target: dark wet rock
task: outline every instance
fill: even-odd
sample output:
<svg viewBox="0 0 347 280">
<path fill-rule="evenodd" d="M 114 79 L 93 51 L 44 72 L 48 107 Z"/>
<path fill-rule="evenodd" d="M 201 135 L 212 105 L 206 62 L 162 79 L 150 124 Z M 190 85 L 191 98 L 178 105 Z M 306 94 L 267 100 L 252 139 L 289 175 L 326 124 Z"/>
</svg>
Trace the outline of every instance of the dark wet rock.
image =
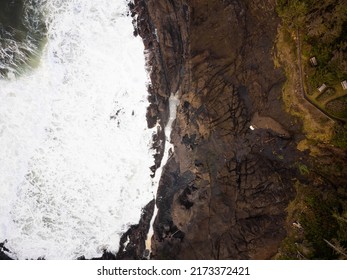
<svg viewBox="0 0 347 280">
<path fill-rule="evenodd" d="M 191 149 L 195 149 L 194 148 L 197 144 L 195 143 L 196 137 L 198 135 L 194 134 L 190 136 L 187 134 L 185 134 L 182 139 L 182 143 L 184 144 Z"/>
<path fill-rule="evenodd" d="M 176 91 L 180 99 L 171 137 L 175 150 L 164 168 L 157 195 L 158 214 L 155 219 L 154 234 L 152 241 L 152 259 L 269 259 L 276 253 L 280 242 L 286 235 L 285 227 L 286 207 L 295 194 L 292 179 L 298 173 L 290 167 L 300 157 L 290 134 L 299 128 L 292 124 L 291 118 L 282 110 L 281 89 L 285 78 L 281 69 L 275 69 L 272 59 L 272 51 L 279 21 L 276 15 L 274 0 L 259 1 L 179 0 L 164 1 L 134 1 L 133 11 L 138 15 L 137 22 L 138 33 L 144 40 L 152 72 L 151 100 L 157 102 L 157 109 L 151 108 L 151 118 L 166 120 L 159 108 L 167 109 L 167 97 Z M 254 115 L 260 129 L 252 131 L 250 127 Z"/>
<path fill-rule="evenodd" d="M 158 123 L 160 127 L 157 132 L 157 136 L 152 147 L 156 148 L 155 169 L 160 166 L 163 155 L 165 140 L 164 128 L 167 123 L 169 114 L 168 101 L 170 95 L 176 93 L 179 87 L 184 69 L 184 52 L 187 48 L 188 42 L 185 38 L 188 30 L 184 30 L 185 25 L 177 29 L 177 27 L 186 15 L 187 10 L 187 6 L 182 4 L 177 6 L 177 11 L 172 12 L 172 8 L 175 3 L 168 1 L 151 1 L 135 0 L 134 3 L 130 3 L 129 7 L 134 20 L 135 35 L 141 36 L 143 40 L 145 48 L 146 61 L 152 84 L 148 87 L 150 105 L 147 110 L 147 122 L 149 128 L 153 128 Z"/>
<path fill-rule="evenodd" d="M 142 212 L 140 220 L 138 224 L 130 226 L 130 227 L 122 236 L 120 240 L 119 249 L 116 255 L 115 255 L 108 251 L 104 251 L 103 255 L 99 258 L 93 258 L 93 260 L 136 260 L 147 259 L 149 254 L 146 250 L 146 246 L 145 243 L 147 239 L 147 234 L 149 230 L 151 218 L 152 218 L 155 204 L 154 199 L 145 206 Z M 80 256 L 79 260 L 85 260 L 84 256 Z"/>
<path fill-rule="evenodd" d="M 279 21 L 275 12 L 275 0 L 169 0 L 136 0 L 129 5 L 134 19 L 135 34 L 142 37 L 147 58 L 147 64 L 152 84 L 148 87 L 150 105 L 147 111 L 148 127 L 154 127 L 159 123 L 157 134 L 153 136 L 153 147 L 156 151 L 155 163 L 151 168 L 153 173 L 161 164 L 165 141 L 164 128 L 168 120 L 170 95 L 176 93 L 180 99 L 171 137 L 175 150 L 164 167 L 158 190 L 156 203 L 158 210 L 154 225 L 151 258 L 156 259 L 269 259 L 276 253 L 280 242 L 286 235 L 285 224 L 287 204 L 295 196 L 292 178 L 298 175 L 296 170 L 291 168 L 299 156 L 292 138 L 280 136 L 297 130 L 291 119 L 282 109 L 281 88 L 285 78 L 281 69 L 275 69 L 272 60 L 272 50 Z M 145 207 L 138 225 L 131 226 L 121 239 L 119 251 L 116 256 L 106 251 L 100 259 L 146 259 L 145 242 L 154 207 L 154 200 Z M 251 131 L 250 126 L 256 113 L 270 126 Z"/>
<path fill-rule="evenodd" d="M 2 243 L 0 243 L 0 260 L 11 260 L 13 259 L 9 257 L 7 253 L 11 253 L 10 252 L 5 246 L 6 241 Z"/>
<path fill-rule="evenodd" d="M 149 230 L 151 218 L 152 218 L 154 210 L 155 202 L 153 199 L 143 210 L 141 218 L 139 224 L 131 226 L 126 233 L 123 234 L 120 241 L 120 247 L 115 259 L 119 259 L 123 260 L 128 259 L 128 260 L 133 259 L 146 259 L 148 255 L 146 251 L 145 241 L 147 240 L 147 234 Z"/>
</svg>

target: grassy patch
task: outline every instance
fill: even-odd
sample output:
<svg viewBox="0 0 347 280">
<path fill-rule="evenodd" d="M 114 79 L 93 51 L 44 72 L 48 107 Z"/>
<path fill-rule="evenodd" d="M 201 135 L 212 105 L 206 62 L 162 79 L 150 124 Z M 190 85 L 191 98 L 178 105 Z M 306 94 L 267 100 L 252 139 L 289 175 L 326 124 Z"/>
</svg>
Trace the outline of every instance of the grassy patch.
<svg viewBox="0 0 347 280">
<path fill-rule="evenodd" d="M 337 147 L 344 149 L 347 149 L 347 125 L 343 126 L 341 125 L 337 125 L 335 130 L 334 135 L 332 139 L 332 143 Z"/>
<path fill-rule="evenodd" d="M 321 187 L 312 185 L 307 185 L 297 182 L 296 187 L 297 195 L 294 201 L 291 202 L 287 208 L 288 214 L 287 222 L 288 226 L 288 236 L 283 240 L 276 259 L 335 259 L 340 257 L 340 254 L 335 251 L 326 241 L 341 245 L 344 248 L 347 244 L 347 206 L 344 198 L 346 190 L 342 188 L 342 194 L 338 194 L 332 189 L 323 191 Z"/>
<path fill-rule="evenodd" d="M 276 259 L 326 259 L 347 258 L 347 196 L 345 160 L 343 156 L 344 151 L 336 148 L 347 149 L 347 126 L 338 121 L 333 121 L 314 108 L 312 104 L 336 119 L 347 120 L 346 105 L 347 91 L 342 90 L 341 80 L 347 78 L 347 7 L 343 0 L 278 0 L 278 11 L 283 23 L 279 30 L 277 44 L 277 52 L 285 69 L 287 81 L 283 89 L 283 98 L 286 110 L 303 121 L 303 129 L 306 136 L 298 145 L 298 149 L 302 151 L 310 150 L 309 167 L 298 161 L 295 166 L 306 182 L 296 182 L 296 199 L 289 204 L 287 210 L 287 236 L 283 241 Z M 298 28 L 301 40 L 301 45 L 304 88 L 307 97 L 311 103 L 303 98 L 300 83 L 296 42 L 297 38 L 296 33 Z M 324 83 L 328 86 L 321 94 L 316 88 Z M 315 67 L 309 64 L 312 56 L 316 57 L 318 63 Z"/>
<path fill-rule="evenodd" d="M 315 192 L 312 192 L 311 195 L 306 196 L 305 199 L 306 210 L 301 214 L 299 219 L 303 228 L 305 232 L 305 239 L 307 239 L 311 245 L 312 249 L 312 254 L 311 258 L 328 259 L 333 259 L 335 255 L 332 249 L 327 244 L 324 240 L 330 240 L 337 237 L 338 225 L 336 219 L 333 218 L 333 214 L 339 206 L 334 199 L 323 199 L 320 195 Z"/>
<path fill-rule="evenodd" d="M 304 164 L 300 163 L 297 164 L 300 174 L 303 175 L 308 175 L 310 172 L 309 168 Z"/>
<path fill-rule="evenodd" d="M 284 85 L 282 94 L 285 107 L 285 110 L 303 122 L 303 130 L 309 140 L 310 144 L 307 148 L 315 150 L 314 153 L 318 153 L 315 143 L 330 143 L 332 135 L 334 123 L 322 114 L 312 111 L 312 105 L 301 97 L 300 89 L 298 87 L 299 81 L 299 77 L 296 62 L 297 64 L 295 36 L 295 32 L 289 32 L 288 27 L 282 26 L 278 29 L 278 34 L 276 42 L 276 61 L 283 66 L 287 77 L 287 81 Z"/>
<path fill-rule="evenodd" d="M 301 39 L 301 52 L 302 66 L 304 70 L 304 85 L 307 98 L 317 107 L 331 117 L 341 120 L 347 121 L 347 108 L 346 104 L 347 90 L 342 89 L 341 82 L 347 79 L 347 7 L 342 0 L 293 0 L 289 1 L 285 0 L 279 0 L 277 9 L 287 31 L 286 34 L 290 34 L 299 30 Z M 324 84 L 328 87 L 327 92 L 320 93 L 317 88 Z M 310 65 L 310 57 L 315 57 L 318 64 L 314 66 Z"/>
</svg>

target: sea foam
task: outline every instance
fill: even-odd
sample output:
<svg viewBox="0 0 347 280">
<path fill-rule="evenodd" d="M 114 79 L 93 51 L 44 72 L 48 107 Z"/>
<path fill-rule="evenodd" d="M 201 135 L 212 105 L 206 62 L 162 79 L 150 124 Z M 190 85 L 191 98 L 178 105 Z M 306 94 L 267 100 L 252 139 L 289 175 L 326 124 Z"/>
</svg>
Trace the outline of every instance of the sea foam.
<svg viewBox="0 0 347 280">
<path fill-rule="evenodd" d="M 34 6 L 43 16 L 47 29 L 47 40 L 38 67 L 20 76 L 10 75 L 8 79 L 0 81 L 0 241 L 7 239 L 6 245 L 12 252 L 12 257 L 19 258 L 73 259 L 83 255 L 87 258 L 100 256 L 103 250 L 117 251 L 121 233 L 131 224 L 137 223 L 142 209 L 154 197 L 155 187 L 148 168 L 153 164 L 152 136 L 153 130 L 147 129 L 146 120 L 148 74 L 145 70 L 144 48 L 141 39 L 133 36 L 132 18 L 128 15 L 127 0 L 35 0 Z"/>
</svg>

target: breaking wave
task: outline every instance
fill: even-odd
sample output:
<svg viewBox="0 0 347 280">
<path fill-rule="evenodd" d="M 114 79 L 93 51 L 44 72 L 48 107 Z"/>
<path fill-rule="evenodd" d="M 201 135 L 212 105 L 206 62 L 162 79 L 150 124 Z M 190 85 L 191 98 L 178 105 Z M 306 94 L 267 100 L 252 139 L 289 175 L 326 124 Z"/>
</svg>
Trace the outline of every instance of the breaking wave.
<svg viewBox="0 0 347 280">
<path fill-rule="evenodd" d="M 142 209 L 153 197 L 154 188 L 149 167 L 153 165 L 152 130 L 147 129 L 146 117 L 148 76 L 145 70 L 142 39 L 133 37 L 132 19 L 128 14 L 127 0 L 33 0 L 26 3 L 44 21 L 46 41 L 36 67 L 19 75 L 18 65 L 9 63 L 6 79 L 0 79 L 0 241 L 7 240 L 6 246 L 15 258 L 73 259 L 83 255 L 87 258 L 101 255 L 104 249 L 117 251 L 121 233 L 131 224 L 137 223 Z M 28 29 L 36 29 L 38 21 L 26 22 Z M 30 40 L 20 43 L 24 48 L 31 48 Z"/>
</svg>

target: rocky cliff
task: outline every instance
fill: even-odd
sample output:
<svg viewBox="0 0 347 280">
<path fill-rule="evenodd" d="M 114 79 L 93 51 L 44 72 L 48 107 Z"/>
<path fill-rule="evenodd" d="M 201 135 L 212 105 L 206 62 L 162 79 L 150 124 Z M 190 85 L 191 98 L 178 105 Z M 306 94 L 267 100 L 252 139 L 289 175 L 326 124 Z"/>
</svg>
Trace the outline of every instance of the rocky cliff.
<svg viewBox="0 0 347 280">
<path fill-rule="evenodd" d="M 294 232 L 293 252 L 282 254 L 288 258 L 297 258 L 297 253 L 307 251 L 307 240 L 317 248 L 326 246 L 324 239 L 329 240 L 335 236 L 331 229 L 339 230 L 332 215 L 341 214 L 347 207 L 336 203 L 336 193 L 341 193 L 345 184 L 345 172 L 339 171 L 340 177 L 321 176 L 319 168 L 307 177 L 312 159 L 295 148 L 304 137 L 296 120 L 284 111 L 281 91 L 285 78 L 282 70 L 274 66 L 275 42 L 279 20 L 275 11 L 275 0 L 135 0 L 129 6 L 134 19 L 135 35 L 143 38 L 151 82 L 149 89 L 150 105 L 147 112 L 148 127 L 154 127 L 158 121 L 161 125 L 153 139 L 156 151 L 155 163 L 151 168 L 154 173 L 162 163 L 165 139 L 164 128 L 168 121 L 170 95 L 175 94 L 179 99 L 176 120 L 173 125 L 171 139 L 175 150 L 164 167 L 156 201 L 151 201 L 144 209 L 138 225 L 131 226 L 121 239 L 119 252 L 115 255 L 106 251 L 100 259 L 139 259 L 148 258 L 145 245 L 146 237 L 154 211 L 154 202 L 158 208 L 152 240 L 151 259 L 271 259 L 278 251 L 281 242 L 287 235 L 288 225 L 301 216 L 305 232 L 299 222 L 295 224 L 301 233 Z M 332 150 L 320 158 L 322 169 L 334 168 L 332 163 L 345 165 L 345 152 Z M 301 187 L 294 203 L 301 205 L 286 223 L 288 203 L 295 197 L 294 181 L 300 181 Z M 304 200 L 307 191 L 311 195 L 314 190 L 314 196 L 322 196 L 310 207 Z M 8 259 L 5 243 L 0 243 L 0 259 Z M 329 248 L 329 257 L 335 253 Z M 321 251 L 316 253 L 322 258 Z"/>
<path fill-rule="evenodd" d="M 298 129 L 282 109 L 281 91 L 284 75 L 280 69 L 275 69 L 273 61 L 273 47 L 279 21 L 276 15 L 274 0 L 257 1 L 219 0 L 137 0 L 131 7 L 136 19 L 137 33 L 142 37 L 148 54 L 148 65 L 151 71 L 152 85 L 150 89 L 152 104 L 148 112 L 149 125 L 153 126 L 157 120 L 166 123 L 169 94 L 176 94 L 180 100 L 171 138 L 174 145 L 174 152 L 164 168 L 157 196 L 158 213 L 155 219 L 154 234 L 152 241 L 152 259 L 270 259 L 277 251 L 279 244 L 286 234 L 285 227 L 286 207 L 295 194 L 291 179 L 297 175 L 295 170 L 288 167 L 297 159 L 293 136 Z M 160 155 L 156 164 L 160 165 Z"/>
</svg>

